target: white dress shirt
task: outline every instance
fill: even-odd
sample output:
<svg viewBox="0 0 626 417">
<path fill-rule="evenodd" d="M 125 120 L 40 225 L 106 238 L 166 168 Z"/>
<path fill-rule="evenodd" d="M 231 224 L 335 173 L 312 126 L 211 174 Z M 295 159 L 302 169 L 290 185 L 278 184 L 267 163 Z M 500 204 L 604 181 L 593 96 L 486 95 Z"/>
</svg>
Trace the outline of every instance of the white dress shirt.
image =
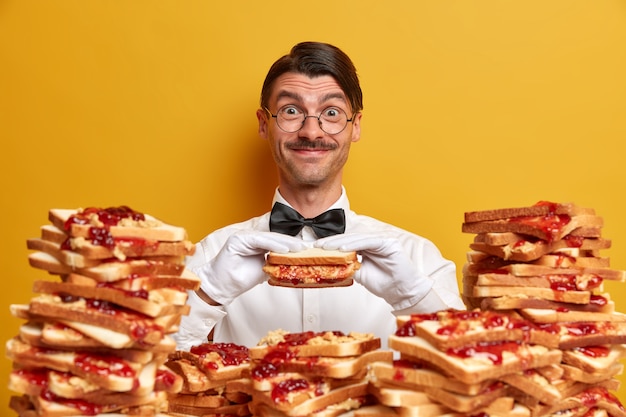
<svg viewBox="0 0 626 417">
<path fill-rule="evenodd" d="M 190 314 L 182 318 L 178 333 L 174 335 L 179 350 L 188 350 L 191 346 L 206 342 L 208 333 L 214 328 L 213 341 L 218 342 L 230 342 L 246 346 L 254 346 L 270 331 L 281 329 L 291 332 L 338 330 L 347 333 L 351 331 L 374 334 L 382 339 L 384 349 L 387 337 L 396 331 L 395 315 L 402 314 L 437 311 L 448 308 L 465 309 L 460 298 L 454 263 L 443 258 L 437 247 L 425 238 L 367 216 L 357 214 L 350 210 L 345 188 L 339 200 L 328 209 L 343 208 L 346 215 L 346 233 L 377 233 L 397 237 L 421 275 L 433 281 L 429 291 L 414 307 L 394 312 L 389 304 L 355 281 L 353 285 L 346 287 L 312 289 L 282 288 L 263 283 L 242 294 L 227 306 L 211 306 L 202 301 L 192 290 L 189 294 Z M 220 250 L 230 235 L 239 230 L 269 231 L 269 213 L 216 230 L 197 243 L 195 254 L 187 260 L 187 268 L 193 271 L 209 262 Z M 317 240 L 311 228 L 305 226 L 298 236 L 307 241 Z M 276 189 L 274 201 L 289 205 Z"/>
</svg>

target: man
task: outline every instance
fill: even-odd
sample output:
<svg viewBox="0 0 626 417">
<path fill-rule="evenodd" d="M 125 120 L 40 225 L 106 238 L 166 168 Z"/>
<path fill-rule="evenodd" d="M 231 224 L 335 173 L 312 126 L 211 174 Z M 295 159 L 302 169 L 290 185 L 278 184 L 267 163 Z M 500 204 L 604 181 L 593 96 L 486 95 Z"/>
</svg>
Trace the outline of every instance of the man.
<svg viewBox="0 0 626 417">
<path fill-rule="evenodd" d="M 351 144 L 360 140 L 362 94 L 355 68 L 348 56 L 334 46 L 322 43 L 306 42 L 294 46 L 290 53 L 276 61 L 267 74 L 261 93 L 261 108 L 257 112 L 259 135 L 268 142 L 278 170 L 279 183 L 274 198 L 274 211 L 292 208 L 309 221 L 294 236 L 273 231 L 279 226 L 270 225 L 271 213 L 217 230 L 198 243 L 195 255 L 188 260 L 188 267 L 202 279 L 201 290 L 190 295 L 191 314 L 182 320 L 176 339 L 179 349 L 188 350 L 191 346 L 211 340 L 253 346 L 269 331 L 281 329 L 293 332 L 333 330 L 374 333 L 385 341 L 396 329 L 394 315 L 416 312 L 430 312 L 450 308 L 464 309 L 458 290 L 454 264 L 443 258 L 433 243 L 407 231 L 351 211 L 342 180 L 343 169 L 348 157 Z M 348 287 L 305 289 L 274 287 L 269 285 L 262 269 L 267 251 L 298 251 L 310 246 L 359 252 L 363 263 L 354 278 L 356 283 Z M 317 236 L 310 220 L 330 209 L 338 209 L 345 217 L 345 227 L 337 224 L 339 234 Z"/>
</svg>

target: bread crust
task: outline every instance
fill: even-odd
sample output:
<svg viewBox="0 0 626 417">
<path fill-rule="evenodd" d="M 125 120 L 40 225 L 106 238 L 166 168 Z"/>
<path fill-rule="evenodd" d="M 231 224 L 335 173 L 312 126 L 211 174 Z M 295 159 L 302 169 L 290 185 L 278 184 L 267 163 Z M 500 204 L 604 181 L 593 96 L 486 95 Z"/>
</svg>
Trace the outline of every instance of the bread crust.
<svg viewBox="0 0 626 417">
<path fill-rule="evenodd" d="M 595 214 L 595 209 L 579 207 L 572 203 L 561 203 L 539 202 L 531 206 L 527 206 L 508 208 L 495 209 L 467 212 L 464 214 L 465 222 L 477 222 L 494 220 L 525 216 L 545 216 L 551 214 L 564 214 L 572 216 L 577 215 L 591 215 Z"/>
<path fill-rule="evenodd" d="M 341 265 L 358 262 L 357 255 L 354 251 L 349 252 L 332 250 L 326 250 L 318 248 L 310 248 L 302 251 L 296 252 L 283 253 L 269 252 L 266 259 L 267 263 L 278 265 Z"/>
</svg>

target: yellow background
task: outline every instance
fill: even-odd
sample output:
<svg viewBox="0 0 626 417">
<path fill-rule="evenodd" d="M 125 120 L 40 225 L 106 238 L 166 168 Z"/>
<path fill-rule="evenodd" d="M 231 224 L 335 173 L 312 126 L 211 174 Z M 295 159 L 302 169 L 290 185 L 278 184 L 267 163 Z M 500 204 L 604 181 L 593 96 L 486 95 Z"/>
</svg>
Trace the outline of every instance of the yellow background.
<svg viewBox="0 0 626 417">
<path fill-rule="evenodd" d="M 28 266 L 25 239 L 37 236 L 50 208 L 125 204 L 186 228 L 195 242 L 214 229 L 267 211 L 276 182 L 266 144 L 257 136 L 255 115 L 261 83 L 270 64 L 298 41 L 315 40 L 332 42 L 350 54 L 359 70 L 365 97 L 362 140 L 354 145 L 345 180 L 353 208 L 430 238 L 461 270 L 472 236 L 460 232 L 464 211 L 530 205 L 540 200 L 567 201 L 594 208 L 605 220 L 604 235 L 614 242 L 607 255 L 613 268 L 626 270 L 626 220 L 624 213 L 626 111 L 626 2 L 618 0 L 483 0 L 270 2 L 266 1 L 58 1 L 0 0 L 0 104 L 1 170 L 0 240 L 2 341 L 16 334 L 21 321 L 9 315 L 9 304 L 29 302 L 32 282 L 47 275 Z M 608 285 L 620 311 L 626 311 L 624 284 Z M 0 385 L 9 378 L 10 361 L 0 360 Z M 0 389 L 0 410 L 8 415 L 9 392 Z"/>
</svg>

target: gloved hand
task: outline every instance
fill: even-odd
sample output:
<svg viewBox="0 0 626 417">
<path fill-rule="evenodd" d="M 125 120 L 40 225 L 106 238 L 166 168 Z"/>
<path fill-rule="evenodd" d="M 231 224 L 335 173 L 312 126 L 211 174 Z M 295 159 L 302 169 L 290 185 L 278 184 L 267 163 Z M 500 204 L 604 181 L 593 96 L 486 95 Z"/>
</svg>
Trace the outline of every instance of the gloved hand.
<svg viewBox="0 0 626 417">
<path fill-rule="evenodd" d="M 211 299 L 223 305 L 231 303 L 233 299 L 266 280 L 266 276 L 262 269 L 265 262 L 265 253 L 269 251 L 280 252 L 300 251 L 306 249 L 306 243 L 298 238 L 273 232 L 241 231 L 230 236 L 218 254 L 207 264 L 192 269 L 201 279 L 201 288 Z"/>
<path fill-rule="evenodd" d="M 315 246 L 330 250 L 355 251 L 362 256 L 361 267 L 355 274 L 354 279 L 374 294 L 384 299 L 396 310 L 405 309 L 419 302 L 430 290 L 433 285 L 433 280 L 419 271 L 418 266 L 413 263 L 397 238 L 370 234 L 341 234 L 316 241 Z"/>
</svg>

